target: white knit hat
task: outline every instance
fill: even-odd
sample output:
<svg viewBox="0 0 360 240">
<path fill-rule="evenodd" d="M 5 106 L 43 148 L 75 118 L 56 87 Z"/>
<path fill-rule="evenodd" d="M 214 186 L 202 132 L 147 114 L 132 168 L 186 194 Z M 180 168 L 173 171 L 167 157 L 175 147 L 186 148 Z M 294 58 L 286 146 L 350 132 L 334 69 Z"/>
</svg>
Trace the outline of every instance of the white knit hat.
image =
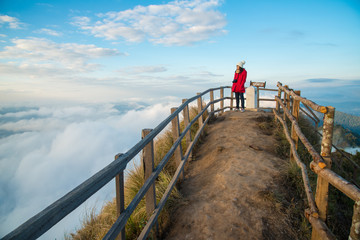
<svg viewBox="0 0 360 240">
<path fill-rule="evenodd" d="M 238 66 L 243 67 L 243 66 L 246 62 L 244 60 L 238 63 L 237 64 Z"/>
</svg>

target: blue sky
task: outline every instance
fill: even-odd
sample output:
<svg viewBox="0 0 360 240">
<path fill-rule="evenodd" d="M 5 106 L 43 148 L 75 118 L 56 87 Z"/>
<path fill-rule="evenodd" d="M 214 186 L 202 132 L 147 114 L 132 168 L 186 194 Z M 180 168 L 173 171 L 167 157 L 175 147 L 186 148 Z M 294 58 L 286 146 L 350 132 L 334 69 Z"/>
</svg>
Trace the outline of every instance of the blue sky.
<svg viewBox="0 0 360 240">
<path fill-rule="evenodd" d="M 326 87 L 348 85 L 360 79 L 360 5 L 358 1 L 175 1 L 126 1 L 116 0 L 103 2 L 95 1 L 34 1 L 2 0 L 0 7 L 1 18 L 0 23 L 0 67 L 2 73 L 0 79 L 0 99 L 2 103 L 78 101 L 79 102 L 97 102 L 118 101 L 132 98 L 136 99 L 172 96 L 189 97 L 196 92 L 221 85 L 229 85 L 233 74 L 235 64 L 243 59 L 247 62 L 245 67 L 248 71 L 248 81 L 267 81 L 274 86 L 278 80 L 295 88 L 306 88 L 313 83 L 308 79 L 336 79 L 322 85 Z"/>
<path fill-rule="evenodd" d="M 4 235 L 91 176 L 112 161 L 115 154 L 125 152 L 139 140 L 141 129 L 156 127 L 170 112 L 170 108 L 180 105 L 181 99 L 190 97 L 209 88 L 230 85 L 237 61 L 245 60 L 248 73 L 247 87 L 250 81 L 267 81 L 267 86 L 274 88 L 279 81 L 301 91 L 302 95 L 322 105 L 331 105 L 344 112 L 360 114 L 360 1 L 294 1 L 290 0 L 284 1 L 128 1 L 116 0 L 102 1 L 86 0 L 36 1 L 0 0 L 0 238 Z M 62 238 L 64 232 L 73 231 L 78 225 L 85 208 L 81 207 L 77 212 L 68 217 L 42 239 Z M 111 186 L 105 189 L 100 200 L 96 196 L 87 204 L 91 208 L 97 201 L 111 200 L 115 189 Z"/>
</svg>

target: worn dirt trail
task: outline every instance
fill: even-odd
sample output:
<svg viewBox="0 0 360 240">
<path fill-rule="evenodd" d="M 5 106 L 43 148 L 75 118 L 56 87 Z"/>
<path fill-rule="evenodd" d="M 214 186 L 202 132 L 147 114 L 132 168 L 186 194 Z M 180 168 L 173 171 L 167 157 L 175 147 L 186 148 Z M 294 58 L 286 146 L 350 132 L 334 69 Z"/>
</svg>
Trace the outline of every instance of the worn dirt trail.
<svg viewBox="0 0 360 240">
<path fill-rule="evenodd" d="M 292 239 L 296 238 L 289 229 L 291 229 L 285 215 L 276 206 L 276 202 L 270 197 L 273 190 L 277 187 L 274 182 L 279 173 L 279 169 L 285 160 L 278 158 L 275 153 L 275 147 L 276 141 L 270 132 L 263 131 L 258 125 L 274 116 L 270 113 L 249 111 L 243 113 L 230 111 L 221 115 L 208 126 L 203 143 L 199 147 L 193 159 L 188 165 L 185 171 L 185 178 L 181 185 L 181 191 L 185 199 L 185 203 L 177 209 L 172 218 L 172 224 L 165 239 L 276 239 Z"/>
</svg>

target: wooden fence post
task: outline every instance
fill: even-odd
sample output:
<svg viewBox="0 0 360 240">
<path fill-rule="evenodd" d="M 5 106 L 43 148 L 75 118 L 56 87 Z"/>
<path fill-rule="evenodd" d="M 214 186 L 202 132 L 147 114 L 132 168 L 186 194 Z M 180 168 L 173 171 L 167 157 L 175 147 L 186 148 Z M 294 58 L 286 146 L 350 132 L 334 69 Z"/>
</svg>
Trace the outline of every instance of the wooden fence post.
<svg viewBox="0 0 360 240">
<path fill-rule="evenodd" d="M 294 98 L 293 102 L 294 101 L 292 110 L 292 114 L 298 123 L 299 118 L 300 100 L 295 100 Z M 291 137 L 293 140 L 295 144 L 296 150 L 298 149 L 298 139 L 299 139 L 296 133 L 294 124 L 292 124 L 291 133 Z M 291 149 L 290 152 L 290 159 L 291 161 L 295 161 L 295 159 L 293 155 Z M 300 96 L 301 92 L 299 91 L 295 91 L 296 94 Z"/>
<path fill-rule="evenodd" d="M 326 164 L 326 168 L 331 169 L 331 163 L 332 165 L 331 156 L 332 142 L 334 123 L 335 108 L 331 107 L 327 107 L 327 113 L 324 114 L 323 133 L 322 141 L 321 146 L 321 154 Z M 325 223 L 327 218 L 328 204 L 328 188 L 329 183 L 324 179 L 318 175 L 315 199 L 317 206 L 319 210 L 319 216 Z M 312 240 L 317 239 L 321 239 L 316 231 L 312 231 Z"/>
<path fill-rule="evenodd" d="M 212 89 L 210 92 L 210 100 L 211 102 L 214 101 L 214 93 Z M 211 112 L 214 112 L 214 105 L 212 102 L 211 107 Z"/>
<path fill-rule="evenodd" d="M 357 201 L 356 203 L 355 201 L 353 213 L 352 224 L 349 239 L 356 240 L 360 240 L 360 201 Z"/>
<path fill-rule="evenodd" d="M 289 111 L 290 110 L 291 112 L 291 101 L 290 94 L 287 94 L 286 103 L 286 105 Z"/>
<path fill-rule="evenodd" d="M 284 90 L 284 104 L 286 108 L 287 106 L 287 97 L 288 99 L 287 95 L 288 95 Z M 286 115 L 285 110 L 283 114 L 283 118 L 286 122 Z M 285 85 L 284 88 L 287 88 L 289 86 Z"/>
<path fill-rule="evenodd" d="M 179 120 L 178 115 L 174 117 L 171 122 L 172 124 L 172 130 L 173 140 L 174 142 L 178 139 L 180 135 Z M 180 165 L 182 158 L 182 149 L 181 144 L 179 144 L 174 153 L 176 168 Z M 172 114 L 179 108 L 171 108 L 171 114 Z M 182 180 L 183 175 L 180 175 L 179 180 Z"/>
<path fill-rule="evenodd" d="M 219 112 L 223 113 L 224 112 L 223 107 L 224 109 L 224 100 L 221 100 L 220 103 L 220 109 L 223 109 Z M 220 97 L 221 99 L 224 98 L 224 89 L 222 86 L 220 89 Z"/>
<path fill-rule="evenodd" d="M 233 105 L 234 93 L 235 92 L 231 91 L 231 95 L 230 106 L 230 111 L 234 110 L 233 109 Z"/>
<path fill-rule="evenodd" d="M 190 122 L 189 109 L 188 105 L 186 105 L 183 110 L 184 122 L 184 129 L 188 126 Z M 190 130 L 185 134 L 186 142 L 186 149 L 188 148 L 191 142 L 191 132 Z M 187 101 L 187 99 L 183 99 L 182 102 L 183 103 Z"/>
<path fill-rule="evenodd" d="M 116 202 L 117 216 L 118 218 L 123 211 L 124 213 L 125 206 L 124 187 L 124 170 L 123 170 L 115 177 L 116 197 Z M 119 240 L 125 240 L 125 226 L 124 228 L 121 232 L 116 239 Z M 120 153 L 114 157 L 115 160 L 122 155 L 124 154 Z"/>
<path fill-rule="evenodd" d="M 280 113 L 280 105 L 278 101 L 276 101 L 276 95 L 275 97 L 276 107 L 276 111 L 279 115 Z M 280 88 L 280 87 L 278 87 L 278 97 L 281 101 L 281 97 L 282 91 Z M 276 116 L 274 116 L 275 120 L 276 123 L 278 120 Z"/>
<path fill-rule="evenodd" d="M 190 123 L 189 107 L 187 104 L 183 110 L 184 122 L 184 130 Z M 191 135 L 191 129 L 185 134 L 186 144 L 186 151 L 190 145 L 192 140 Z M 190 159 L 192 158 L 192 154 L 190 151 L 189 157 Z M 182 102 L 183 103 L 187 101 L 187 99 L 183 99 Z M 184 171 L 183 173 L 183 178 L 184 176 Z"/>
<path fill-rule="evenodd" d="M 144 173 L 144 181 L 146 181 L 151 175 L 154 169 L 154 153 L 153 140 L 147 144 L 143 149 L 142 154 L 142 162 Z M 152 213 L 156 207 L 156 201 L 155 184 L 153 184 L 149 189 L 146 194 L 145 196 L 146 206 L 146 210 L 148 218 L 152 215 Z M 142 132 L 142 139 L 146 137 L 152 130 L 153 129 L 143 129 Z"/>
<path fill-rule="evenodd" d="M 197 93 L 198 97 L 199 96 L 197 100 L 198 108 L 198 112 L 199 114 L 202 110 L 202 97 L 199 95 L 202 93 Z M 202 113 L 198 119 L 199 124 L 199 128 L 202 126 L 203 122 L 203 118 Z"/>
<path fill-rule="evenodd" d="M 154 145 L 153 140 L 147 144 L 143 149 L 142 154 L 142 162 L 144 173 L 144 182 L 150 177 L 154 169 Z M 145 201 L 147 217 L 149 219 L 151 216 L 156 207 L 156 197 L 155 182 L 149 189 L 145 195 Z M 141 137 L 144 138 L 153 130 L 151 129 L 144 129 L 143 128 Z M 156 233 L 158 233 L 158 225 L 156 222 Z"/>
<path fill-rule="evenodd" d="M 260 102 L 260 93 L 258 85 L 256 88 L 257 94 L 256 93 L 257 97 L 257 107 L 255 108 L 260 108 L 260 104 L 259 106 Z"/>
<path fill-rule="evenodd" d="M 280 105 L 276 100 L 276 110 L 279 114 L 280 112 L 279 113 L 280 110 Z M 282 91 L 279 87 L 278 89 L 278 96 L 280 100 L 281 98 Z"/>
</svg>

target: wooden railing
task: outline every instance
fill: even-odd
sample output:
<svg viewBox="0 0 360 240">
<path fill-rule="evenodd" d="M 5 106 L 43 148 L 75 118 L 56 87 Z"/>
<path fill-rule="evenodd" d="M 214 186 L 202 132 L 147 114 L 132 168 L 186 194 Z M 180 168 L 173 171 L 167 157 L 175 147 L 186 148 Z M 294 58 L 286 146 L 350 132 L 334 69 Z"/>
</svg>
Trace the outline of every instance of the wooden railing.
<svg viewBox="0 0 360 240">
<path fill-rule="evenodd" d="M 156 225 L 158 217 L 178 179 L 182 177 L 185 165 L 193 149 L 210 117 L 214 114 L 228 109 L 233 110 L 233 95 L 224 98 L 224 90 L 232 87 L 226 86 L 222 87 L 209 89 L 189 99 L 183 99 L 183 103 L 177 108 L 172 108 L 169 116 L 153 129 L 143 129 L 141 140 L 124 154 L 116 154 L 114 161 L 74 189 L 7 235 L 2 239 L 36 239 L 47 231 L 108 183 L 114 179 L 116 183 L 116 198 L 118 218 L 106 235 L 103 239 L 125 239 L 125 226 L 129 218 L 141 200 L 145 197 L 148 222 L 137 239 L 144 239 L 148 237 L 152 228 Z M 331 183 L 355 201 L 353 223 L 351 233 L 352 239 L 359 239 L 357 231 L 360 224 L 359 216 L 360 192 L 358 188 L 332 172 L 329 168 L 329 154 L 327 145 L 329 142 L 330 132 L 325 128 L 323 140 L 324 148 L 320 156 L 313 148 L 301 131 L 296 121 L 299 113 L 299 102 L 325 114 L 330 123 L 333 115 L 333 108 L 319 106 L 278 83 L 278 89 L 258 89 L 262 91 L 278 91 L 278 95 L 275 99 L 276 103 L 275 116 L 284 126 L 284 130 L 291 145 L 292 158 L 297 162 L 301 169 L 307 196 L 309 207 L 305 212 L 307 217 L 319 236 L 331 239 L 335 238 L 325 224 L 323 208 L 325 205 L 327 182 Z M 126 208 L 124 201 L 124 171 L 128 163 L 142 151 L 145 179 L 144 184 Z M 301 162 L 296 150 L 298 136 L 314 158 L 311 167 L 319 176 L 318 188 L 320 193 L 314 199 L 308 178 L 305 164 Z M 174 139 L 173 145 L 158 165 L 154 169 L 153 141 L 170 123 Z M 154 185 L 156 179 L 169 161 L 173 155 L 177 169 L 160 201 L 156 204 L 156 198 Z M 189 104 L 197 102 L 198 114 L 190 122 L 189 113 Z M 190 133 L 190 128 L 195 122 L 199 122 L 199 129 L 192 140 Z M 181 112 L 184 117 L 185 129 L 180 133 L 179 118 Z M 289 118 L 292 123 L 292 136 L 288 132 L 285 117 Z M 186 151 L 183 155 L 181 140 L 186 138 Z M 209 93 L 209 102 L 204 106 L 203 97 Z M 220 98 L 214 99 L 214 91 L 219 91 Z M 261 98 L 258 93 L 258 102 L 270 100 Z M 209 111 L 208 117 L 203 119 L 204 111 Z M 230 100 L 230 105 L 225 107 L 225 100 Z M 283 110 L 283 117 L 280 116 L 280 106 Z M 215 103 L 219 103 L 219 108 L 215 109 Z M 283 92 L 285 97 L 280 98 Z"/>
<path fill-rule="evenodd" d="M 360 182 L 358 179 L 358 177 L 360 173 L 360 166 L 350 158 L 344 153 L 344 150 L 339 149 L 339 147 L 332 143 L 332 147 L 336 149 L 337 151 L 341 156 L 340 161 L 338 162 L 334 161 L 333 163 L 335 164 L 344 172 L 342 165 L 343 165 L 343 160 L 347 161 L 352 167 L 353 169 L 352 179 L 350 181 L 354 184 L 359 188 L 360 188 Z M 302 105 L 305 107 L 303 109 L 300 105 L 300 108 L 301 112 L 314 122 L 314 131 L 321 137 L 323 136 L 318 130 L 319 123 L 321 122 L 317 115 L 315 114 L 311 108 L 306 105 Z"/>
<path fill-rule="evenodd" d="M 277 120 L 283 125 L 284 132 L 291 147 L 291 152 L 290 156 L 297 164 L 301 169 L 303 181 L 309 207 L 310 208 L 305 210 L 305 215 L 313 227 L 312 235 L 312 239 L 335 239 L 335 237 L 326 224 L 328 205 L 328 197 L 329 183 L 346 195 L 354 201 L 354 209 L 351 229 L 349 239 L 360 239 L 360 190 L 358 187 L 344 179 L 331 170 L 331 153 L 334 122 L 334 117 L 335 109 L 330 106 L 327 107 L 321 106 L 307 99 L 300 96 L 300 91 L 289 90 L 288 86 L 283 86 L 278 82 L 278 96 L 275 97 L 276 101 L 276 107 L 273 111 Z M 319 154 L 310 143 L 301 131 L 297 121 L 299 116 L 300 102 L 313 114 L 306 114 L 315 121 L 317 126 L 319 120 L 312 111 L 313 110 L 324 114 L 323 132 L 321 146 L 321 153 Z M 316 189 L 316 193 L 314 197 L 310 184 L 306 166 L 301 160 L 297 152 L 297 147 L 299 138 L 311 155 L 313 160 L 310 164 L 310 169 L 318 175 Z M 291 133 L 290 133 L 285 119 L 289 119 L 291 123 Z M 279 114 L 282 108 L 283 114 Z"/>
<path fill-rule="evenodd" d="M 156 222 L 161 210 L 164 206 L 187 161 L 193 148 L 210 117 L 217 112 L 222 112 L 231 106 L 224 106 L 224 100 L 228 100 L 232 101 L 231 97 L 224 97 L 224 89 L 229 89 L 229 86 L 209 89 L 189 99 L 184 99 L 182 104 L 177 108 L 171 108 L 171 115 L 161 122 L 158 126 L 153 129 L 144 129 L 142 132 L 142 139 L 129 150 L 125 153 L 116 155 L 114 161 L 75 188 L 67 194 L 52 204 L 7 235 L 2 239 L 35 239 L 39 237 L 47 231 L 108 183 L 114 179 L 116 183 L 116 196 L 118 219 L 103 239 L 125 239 L 125 225 L 130 216 L 143 197 L 145 196 L 147 203 L 147 212 L 152 213 L 148 220 L 147 224 L 138 239 L 143 239 L 147 237 L 152 227 Z M 143 156 L 143 163 L 147 165 L 145 175 L 146 179 L 144 184 L 128 206 L 125 209 L 124 198 L 124 171 L 128 163 L 142 150 Z M 154 139 L 161 131 L 167 127 L 171 122 L 174 138 L 174 144 L 158 165 L 154 168 L 152 148 Z M 158 204 L 155 203 L 155 198 L 154 184 L 156 179 L 173 154 L 178 167 L 164 195 Z M 190 123 L 189 112 L 189 104 L 197 102 L 198 110 L 198 114 Z M 197 121 L 199 122 L 199 128 L 193 140 L 191 138 L 189 129 Z M 182 111 L 184 115 L 185 129 L 180 133 L 179 120 L 179 115 Z M 183 156 L 181 149 L 181 141 L 185 136 L 187 149 Z M 204 108 L 202 98 L 209 93 L 210 101 Z M 204 120 L 202 114 L 210 108 L 210 115 Z M 214 91 L 219 91 L 220 98 L 214 100 Z M 215 103 L 220 103 L 220 108 L 214 109 Z"/>
</svg>

